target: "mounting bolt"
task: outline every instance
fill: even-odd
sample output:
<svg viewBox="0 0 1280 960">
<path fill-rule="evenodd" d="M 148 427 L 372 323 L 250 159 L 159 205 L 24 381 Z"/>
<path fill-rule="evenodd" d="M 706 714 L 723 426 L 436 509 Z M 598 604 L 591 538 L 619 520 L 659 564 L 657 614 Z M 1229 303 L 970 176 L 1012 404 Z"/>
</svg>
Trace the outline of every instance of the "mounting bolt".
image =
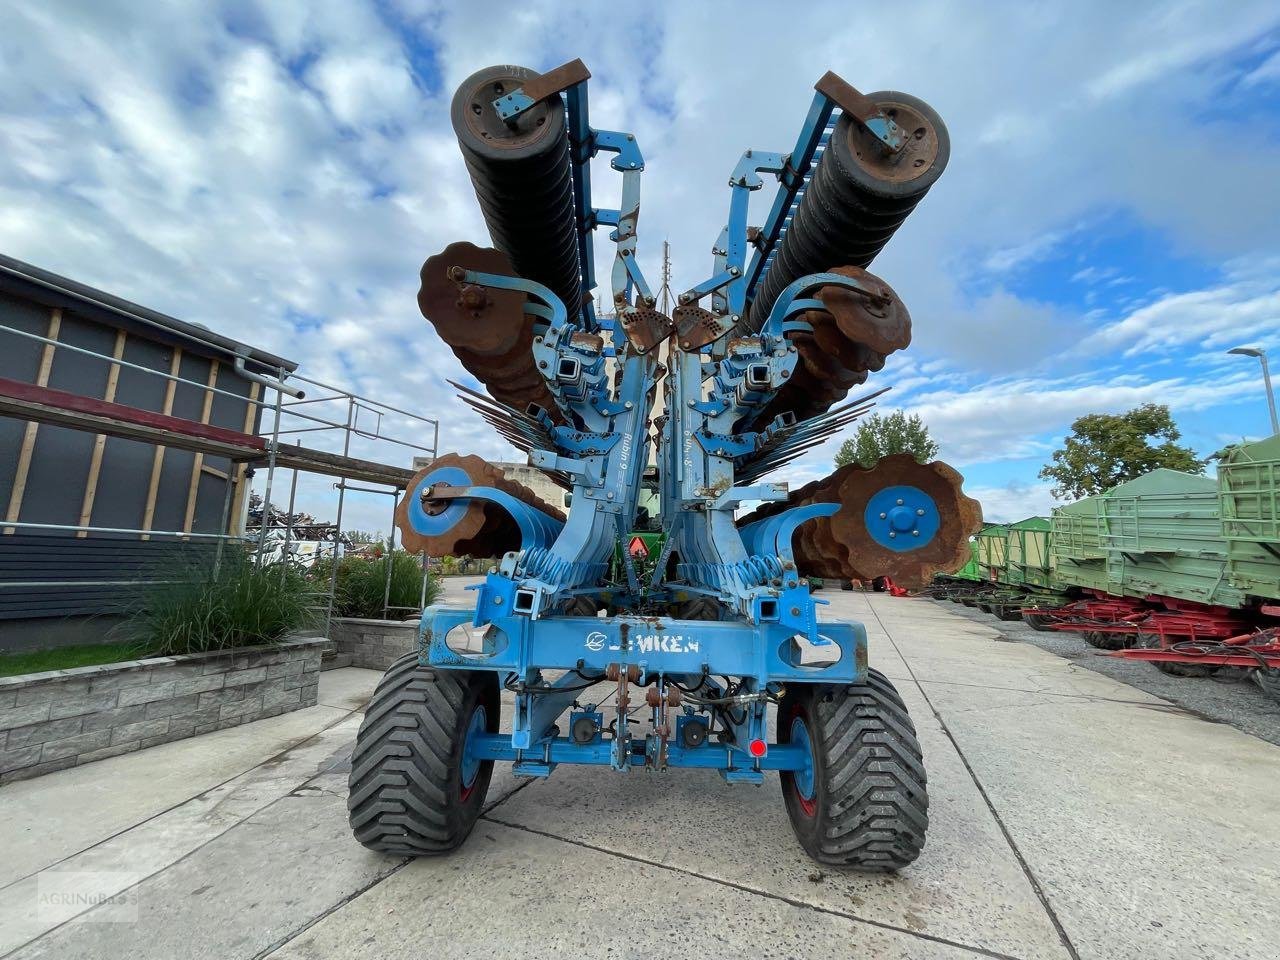
<svg viewBox="0 0 1280 960">
<path fill-rule="evenodd" d="M 883 520 L 887 519 L 887 515 L 884 511 L 879 514 L 879 518 Z"/>
<path fill-rule="evenodd" d="M 900 506 L 904 504 L 904 500 L 902 499 L 896 499 L 896 504 Z"/>
<path fill-rule="evenodd" d="M 494 598 L 493 603 L 496 606 L 501 606 L 503 601 L 501 596 Z"/>
<path fill-rule="evenodd" d="M 614 499 L 614 494 L 612 491 L 607 493 L 607 499 L 611 500 Z"/>
<path fill-rule="evenodd" d="M 894 539 L 892 538 L 896 538 L 896 532 L 890 530 L 889 534 L 889 538 Z"/>
<path fill-rule="evenodd" d="M 735 314 L 730 317 L 731 321 L 735 323 L 739 322 L 740 318 L 740 316 Z"/>
<path fill-rule="evenodd" d="M 918 516 L 924 516 L 926 511 L 922 508 L 918 508 L 916 512 Z"/>
<path fill-rule="evenodd" d="M 624 409 L 629 410 L 633 409 L 633 402 L 627 401 L 624 405 Z"/>
<path fill-rule="evenodd" d="M 918 537 L 920 534 L 918 529 L 913 529 L 912 531 L 912 535 Z"/>
</svg>

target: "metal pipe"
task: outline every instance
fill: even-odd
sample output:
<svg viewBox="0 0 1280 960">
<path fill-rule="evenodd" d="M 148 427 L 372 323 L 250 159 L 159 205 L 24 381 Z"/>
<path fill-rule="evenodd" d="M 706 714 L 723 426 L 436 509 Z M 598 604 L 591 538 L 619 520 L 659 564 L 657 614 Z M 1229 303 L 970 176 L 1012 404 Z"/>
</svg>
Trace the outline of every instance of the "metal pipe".
<svg viewBox="0 0 1280 960">
<path fill-rule="evenodd" d="M 393 496 L 392 507 L 392 518 L 387 539 L 386 570 L 384 589 L 383 619 L 387 619 L 389 607 L 390 593 L 394 556 L 394 543 L 396 508 L 398 504 L 398 498 Z M 400 493 L 397 488 L 396 494 Z"/>
<path fill-rule="evenodd" d="M 60 588 L 90 586 L 138 586 L 175 583 L 180 581 L 168 580 L 65 580 L 63 581 L 24 581 L 0 582 L 0 589 L 27 588 Z"/>
<path fill-rule="evenodd" d="M 283 379 L 275 380 L 247 370 L 244 355 L 238 354 L 235 358 L 233 366 L 237 374 L 248 380 L 290 395 L 298 399 L 305 398 L 305 393 L 301 390 L 284 384 Z M 281 377 L 284 377 L 283 368 L 278 368 L 281 372 Z"/>
<path fill-rule="evenodd" d="M 276 463 L 276 455 L 279 444 L 279 432 L 283 391 L 277 387 L 272 439 L 269 445 L 268 458 L 268 470 L 263 499 L 262 519 L 255 556 L 255 566 L 261 566 L 267 528 L 267 523 L 271 506 L 270 501 Z"/>
<path fill-rule="evenodd" d="M 240 402 L 259 407 L 270 406 L 266 401 L 258 400 L 217 387 L 210 387 L 206 382 L 193 380 L 151 368 L 27 331 L 0 324 L 0 332 L 10 333 L 66 351 L 73 352 L 164 379 L 192 386 L 201 390 L 228 397 Z M 317 399 L 328 401 L 339 401 L 350 398 L 382 406 L 386 409 L 434 426 L 438 438 L 439 424 L 437 420 L 421 416 L 353 394 L 343 392 L 340 396 Z M 291 405 L 284 405 L 283 414 L 315 423 L 323 424 L 328 428 L 350 429 L 350 426 L 339 421 L 332 421 L 288 409 Z M 428 449 L 387 437 L 371 436 L 370 439 L 380 439 L 424 450 Z M 294 375 L 293 379 L 311 383 L 316 382 Z M 338 389 L 325 385 L 325 389 Z"/>
<path fill-rule="evenodd" d="M 1277 409 L 1269 371 L 1268 361 L 1265 352 L 1260 350 L 1260 356 L 1273 434 L 1280 434 L 1280 420 L 1277 416 Z"/>
<path fill-rule="evenodd" d="M 226 534 L 228 529 L 230 507 L 234 485 L 233 474 L 229 471 L 227 475 L 219 528 L 220 533 Z M 214 568 L 214 576 L 216 577 L 220 568 L 224 544 L 224 540 L 219 540 L 216 548 Z"/>
<path fill-rule="evenodd" d="M 339 548 L 341 540 L 341 528 L 345 495 L 345 483 L 341 482 L 337 485 L 339 493 L 334 533 L 333 562 L 330 573 L 329 592 L 325 618 L 325 630 L 326 636 L 330 632 L 336 587 L 336 582 L 339 563 Z M 347 431 L 344 435 L 343 455 L 347 456 L 349 451 L 352 421 L 354 410 L 354 398 L 348 398 Z"/>
<path fill-rule="evenodd" d="M 16 521 L 5 521 L 3 526 L 31 529 L 43 529 L 65 531 L 82 531 L 96 533 L 112 533 L 160 536 L 170 536 L 182 538 L 192 538 L 248 541 L 252 538 L 233 534 L 206 534 L 183 531 L 161 531 L 132 528 L 118 528 Z"/>
<path fill-rule="evenodd" d="M 1242 346 L 1227 350 L 1228 354 L 1254 357 L 1258 359 L 1261 364 L 1272 430 L 1273 434 L 1280 434 L 1280 421 L 1277 417 L 1277 412 L 1266 351 L 1261 347 L 1252 347 Z"/>
</svg>

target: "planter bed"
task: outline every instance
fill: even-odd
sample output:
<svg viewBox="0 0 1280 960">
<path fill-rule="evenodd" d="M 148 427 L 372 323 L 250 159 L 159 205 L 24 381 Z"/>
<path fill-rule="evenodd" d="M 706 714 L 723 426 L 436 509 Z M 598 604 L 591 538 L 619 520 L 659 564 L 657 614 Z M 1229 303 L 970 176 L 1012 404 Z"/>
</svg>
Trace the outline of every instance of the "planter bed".
<svg viewBox="0 0 1280 960">
<path fill-rule="evenodd" d="M 316 704 L 321 654 L 328 642 L 323 638 L 305 636 L 278 644 L 136 660 L 0 678 L 0 784 L 276 715 Z"/>
<path fill-rule="evenodd" d="M 357 667 L 385 671 L 396 659 L 417 648 L 419 619 L 396 621 L 342 617 L 334 617 L 331 621 L 329 634 L 340 662 Z"/>
</svg>

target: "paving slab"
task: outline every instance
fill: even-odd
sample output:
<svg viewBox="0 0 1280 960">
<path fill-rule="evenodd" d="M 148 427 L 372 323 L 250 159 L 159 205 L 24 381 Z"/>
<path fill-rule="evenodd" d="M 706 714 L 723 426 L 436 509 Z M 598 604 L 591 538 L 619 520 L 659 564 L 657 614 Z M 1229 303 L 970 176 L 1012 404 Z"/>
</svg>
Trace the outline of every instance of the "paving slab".
<svg viewBox="0 0 1280 960">
<path fill-rule="evenodd" d="M 1280 911 L 1280 831 L 1273 829 L 1280 749 L 1030 644 L 1011 643 L 999 626 L 956 615 L 943 604 L 857 592 L 823 591 L 827 616 L 866 622 L 873 664 L 896 682 L 919 730 L 929 770 L 932 826 L 923 857 L 900 875 L 867 877 L 818 867 L 806 858 L 790 832 L 775 775 L 760 788 L 725 784 L 711 771 L 671 771 L 663 776 L 561 766 L 545 783 L 516 780 L 507 764 L 496 768 L 486 814 L 463 849 L 449 857 L 408 862 L 367 852 L 347 832 L 344 784 L 360 709 L 381 674 L 351 668 L 325 673 L 317 708 L 11 785 L 0 792 L 0 823 L 29 823 L 27 836 L 9 827 L 0 876 L 0 954 L 20 944 L 11 957 L 405 957 L 650 957 L 655 953 L 753 957 L 1270 958 Z M 119 902 L 36 922 L 22 915 L 42 875 L 110 876 L 136 919 L 114 923 Z"/>
<path fill-rule="evenodd" d="M 346 824 L 346 773 L 326 773 L 312 778 L 271 804 L 242 816 L 238 823 L 162 871 L 145 879 L 128 891 L 137 917 L 131 923 L 102 922 L 112 908 L 102 906 L 83 914 L 9 957 L 13 960 L 59 957 L 147 960 L 255 957 L 305 928 L 320 916 L 399 868 L 404 860 L 377 855 L 354 843 Z"/>
<path fill-rule="evenodd" d="M 822 960 L 874 957 L 882 960 L 974 957 L 970 951 L 876 926 L 644 862 L 624 858 L 483 820 L 470 841 L 452 858 L 414 861 L 269 955 L 273 960 L 351 957 L 394 960 L 423 955 L 439 960 L 483 957 L 498 960 L 534 960 L 572 956 L 650 960 L 654 955 L 724 957 L 803 957 Z"/>
<path fill-rule="evenodd" d="M 319 705 L 255 722 L 13 783 L 0 790 L 0 823 L 4 823 L 4 856 L 0 858 L 0 884 L 4 886 L 159 814 L 229 780 L 308 739 L 348 715 L 343 709 Z"/>
<path fill-rule="evenodd" d="M 349 667 L 322 672 L 318 693 L 318 704 L 350 711 L 363 710 L 382 675 L 382 671 Z"/>
<path fill-rule="evenodd" d="M 1274 931 L 1280 921 L 1280 837 L 1272 817 L 1280 774 L 1280 749 L 1225 724 L 1211 722 L 1105 676 L 1091 673 L 1072 681 L 1088 687 L 1088 696 L 1063 696 L 1044 691 L 923 681 L 921 688 L 955 740 L 1079 955 L 1085 958 L 1259 958 L 1275 956 Z M 986 652 L 1008 673 L 1009 662 L 1022 664 L 1029 685 L 1046 676 L 1038 662 L 1053 655 L 1033 647 L 993 643 Z M 894 642 L 899 625 L 910 621 L 887 601 L 871 601 Z M 914 640 L 897 643 L 912 671 L 938 662 L 933 649 L 918 657 Z M 971 642 L 974 624 L 955 616 L 957 650 Z M 947 642 L 949 625 L 944 617 L 936 641 Z"/>
<path fill-rule="evenodd" d="M 916 688 L 903 685 L 901 691 L 920 735 L 929 775 L 931 825 L 925 850 L 918 862 L 896 876 L 866 875 L 819 867 L 802 851 L 790 828 L 777 775 L 769 773 L 763 786 L 729 785 L 712 770 L 669 771 L 665 774 L 559 767 L 548 780 L 531 785 L 491 810 L 488 818 L 748 889 L 913 933 L 923 933 L 959 945 L 1028 958 L 1067 958 L 1068 954 L 1034 890 L 947 737 Z"/>
<path fill-rule="evenodd" d="M 345 771 L 360 715 L 348 715 L 346 719 L 276 757 L 159 815 L 0 890 L 0 956 L 56 930 L 56 934 L 43 940 L 29 955 L 50 955 L 49 950 L 65 950 L 64 955 L 88 956 L 98 940 L 113 942 L 107 933 L 138 942 L 127 953 L 137 956 L 143 944 L 150 949 L 159 939 L 137 925 L 99 922 L 94 918 L 114 912 L 114 905 L 96 909 L 91 905 L 126 893 L 146 902 L 147 911 L 160 911 L 174 931 L 184 931 L 186 923 L 174 923 L 176 908 L 204 909 L 199 900 L 160 898 L 148 891 L 167 888 L 168 867 L 200 860 L 196 853 L 294 791 L 310 798 L 318 775 L 335 768 Z M 75 892 L 75 900 L 55 909 L 40 901 L 42 893 L 64 888 Z M 306 845 L 319 821 L 300 818 L 289 824 Z M 278 863 L 259 857 L 257 876 L 261 882 L 274 883 Z M 342 797 L 345 804 L 345 772 L 339 772 Z M 220 879 L 218 870 L 210 870 L 208 876 Z M 243 866 L 253 858 L 241 855 Z M 325 784 L 337 782 L 330 773 Z M 333 865 L 325 861 L 325 875 Z"/>
</svg>

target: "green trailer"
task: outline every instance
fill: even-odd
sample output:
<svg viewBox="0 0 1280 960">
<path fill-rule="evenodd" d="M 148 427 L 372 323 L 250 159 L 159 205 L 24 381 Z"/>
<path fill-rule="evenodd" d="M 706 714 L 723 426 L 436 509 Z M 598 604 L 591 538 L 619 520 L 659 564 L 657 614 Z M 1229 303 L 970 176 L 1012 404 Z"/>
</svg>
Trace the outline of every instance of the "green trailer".
<svg viewBox="0 0 1280 960">
<path fill-rule="evenodd" d="M 1228 608 L 1241 608 L 1247 605 L 1246 594 L 1227 579 L 1228 551 L 1220 517 L 1218 482 L 1211 478 L 1162 468 L 1111 489 L 1100 500 L 1102 515 L 1102 542 L 1106 551 L 1107 591 L 1113 595 L 1140 598 L 1154 596 Z"/>
<path fill-rule="evenodd" d="M 1049 518 L 1034 516 L 1009 525 L 1006 553 L 1007 565 L 1007 584 L 1029 588 L 1051 589 L 1053 572 L 1050 544 L 1052 526 Z"/>
<path fill-rule="evenodd" d="M 1227 546 L 1227 570 L 1231 585 L 1247 596 L 1264 602 L 1280 600 L 1280 434 L 1261 441 L 1229 447 L 1219 454 L 1218 483 L 1221 522 Z"/>
<path fill-rule="evenodd" d="M 1050 545 L 1053 566 L 1055 571 L 1055 586 L 1060 589 L 1075 587 L 1106 592 L 1109 586 L 1106 567 L 1107 552 L 1103 543 L 1101 496 L 1094 496 L 1054 509 L 1052 517 L 1053 534 Z"/>
</svg>

